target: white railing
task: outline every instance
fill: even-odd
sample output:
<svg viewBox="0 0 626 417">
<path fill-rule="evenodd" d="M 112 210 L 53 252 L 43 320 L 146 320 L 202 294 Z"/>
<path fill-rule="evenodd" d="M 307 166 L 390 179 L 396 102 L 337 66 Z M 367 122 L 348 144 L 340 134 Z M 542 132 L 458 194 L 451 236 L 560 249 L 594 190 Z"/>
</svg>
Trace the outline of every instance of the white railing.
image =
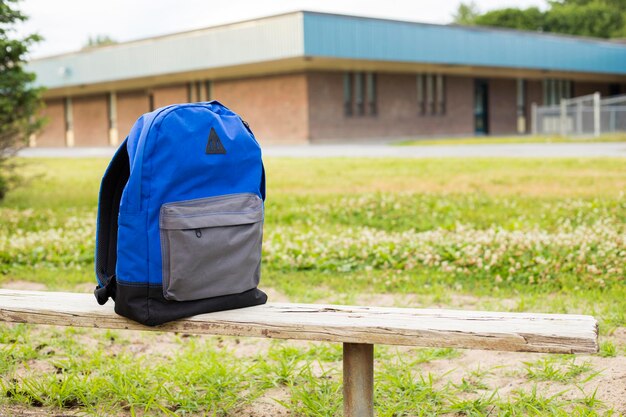
<svg viewBox="0 0 626 417">
<path fill-rule="evenodd" d="M 569 99 L 562 99 L 560 105 L 542 106 L 532 105 L 532 134 L 556 134 L 564 136 L 599 136 L 603 133 L 610 133 L 626 131 L 626 95 L 616 96 L 604 99 L 601 98 L 600 93 L 596 93 Z"/>
<path fill-rule="evenodd" d="M 626 132 L 626 94 L 623 95 L 611 97 L 601 100 L 601 118 L 600 123 L 602 132 L 605 133 Z"/>
</svg>

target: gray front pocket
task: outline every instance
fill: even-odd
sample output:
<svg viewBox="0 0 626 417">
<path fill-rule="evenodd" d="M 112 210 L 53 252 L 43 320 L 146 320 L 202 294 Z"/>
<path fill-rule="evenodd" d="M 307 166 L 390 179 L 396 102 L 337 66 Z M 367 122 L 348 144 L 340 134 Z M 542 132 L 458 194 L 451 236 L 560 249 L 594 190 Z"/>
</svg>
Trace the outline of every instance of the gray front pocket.
<svg viewBox="0 0 626 417">
<path fill-rule="evenodd" d="M 263 221 L 263 202 L 256 194 L 233 194 L 164 204 L 160 211 L 160 234 L 162 254 L 163 292 L 167 300 L 187 301 L 239 293 L 255 288 L 259 283 Z"/>
</svg>

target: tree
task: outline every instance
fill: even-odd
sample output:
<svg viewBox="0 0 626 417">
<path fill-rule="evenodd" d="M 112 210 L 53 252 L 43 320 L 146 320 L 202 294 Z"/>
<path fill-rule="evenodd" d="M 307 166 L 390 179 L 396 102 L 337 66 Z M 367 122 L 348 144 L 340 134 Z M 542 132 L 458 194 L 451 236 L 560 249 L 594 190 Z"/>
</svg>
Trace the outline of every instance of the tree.
<svg viewBox="0 0 626 417">
<path fill-rule="evenodd" d="M 89 36 L 87 42 L 82 49 L 89 49 L 96 48 L 102 46 L 112 45 L 118 42 L 107 35 L 103 35 L 99 34 L 94 36 Z"/>
<path fill-rule="evenodd" d="M 626 3 L 622 9 L 612 4 L 617 2 L 607 1 L 593 1 L 569 0 L 571 1 L 555 2 L 551 3 L 552 7 L 546 14 L 546 25 L 550 28 L 550 32 L 564 33 L 603 38 L 609 38 L 623 36 L 626 22 Z"/>
<path fill-rule="evenodd" d="M 34 86 L 35 75 L 24 70 L 24 66 L 29 48 L 35 43 L 41 40 L 40 36 L 33 34 L 20 38 L 15 34 L 15 25 L 26 20 L 27 16 L 20 12 L 16 7 L 19 0 L 0 0 L 0 170 L 0 200 L 4 197 L 11 181 L 14 177 L 14 166 L 10 159 L 18 149 L 26 144 L 29 136 L 41 128 L 43 122 L 42 118 L 38 116 L 43 104 L 41 97 L 42 89 Z"/>
<path fill-rule="evenodd" d="M 461 20 L 461 12 L 472 6 L 474 3 L 461 3 L 453 17 L 455 22 L 464 24 L 550 32 L 604 38 L 626 37 L 626 0 L 550 0 L 548 4 L 548 8 L 544 11 L 534 7 L 522 9 L 518 8 L 504 8 L 481 13 L 474 9 L 474 14 L 468 18 Z"/>
<path fill-rule="evenodd" d="M 453 14 L 453 20 L 455 23 L 468 25 L 473 23 L 480 13 L 479 12 L 476 4 L 473 0 L 468 3 L 460 3 L 457 9 L 457 12 Z"/>
<path fill-rule="evenodd" d="M 490 11 L 484 14 L 476 16 L 474 23 L 481 26 L 501 27 L 524 30 L 537 31 L 543 31 L 545 27 L 545 14 L 535 7 L 524 9 L 508 8 Z"/>
</svg>

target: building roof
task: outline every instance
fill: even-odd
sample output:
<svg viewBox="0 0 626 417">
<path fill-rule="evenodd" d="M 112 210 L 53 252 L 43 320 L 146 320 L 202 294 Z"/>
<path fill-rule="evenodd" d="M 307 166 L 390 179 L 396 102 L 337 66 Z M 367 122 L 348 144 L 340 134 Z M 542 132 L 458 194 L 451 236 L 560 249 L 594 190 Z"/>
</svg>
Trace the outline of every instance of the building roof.
<svg viewBox="0 0 626 417">
<path fill-rule="evenodd" d="M 129 42 L 32 60 L 27 67 L 36 73 L 38 82 L 50 89 L 69 89 L 101 84 L 109 87 L 113 84 L 135 80 L 174 80 L 177 75 L 200 75 L 208 77 L 223 78 L 255 74 L 321 68 L 347 69 L 359 62 L 367 69 L 378 69 L 373 63 L 404 65 L 418 64 L 451 71 L 463 68 L 474 71 L 481 68 L 534 71 L 538 74 L 560 73 L 610 75 L 626 81 L 626 44 L 578 37 L 509 30 L 451 25 L 439 25 L 302 11 Z"/>
<path fill-rule="evenodd" d="M 438 63 L 442 64 L 588 72 L 616 74 L 626 74 L 626 46 L 614 42 L 589 38 L 470 26 L 428 24 L 315 13 L 306 13 L 304 21 L 305 54 L 316 56 L 333 56 L 360 59 Z"/>
</svg>

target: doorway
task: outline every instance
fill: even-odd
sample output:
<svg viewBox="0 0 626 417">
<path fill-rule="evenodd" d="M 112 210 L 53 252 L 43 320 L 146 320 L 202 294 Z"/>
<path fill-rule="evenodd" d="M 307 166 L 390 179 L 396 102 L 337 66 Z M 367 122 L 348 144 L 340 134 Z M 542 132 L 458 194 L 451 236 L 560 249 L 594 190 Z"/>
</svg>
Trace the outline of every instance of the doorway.
<svg viewBox="0 0 626 417">
<path fill-rule="evenodd" d="M 485 135 L 489 133 L 488 124 L 488 84 L 487 80 L 481 79 L 475 80 L 474 99 L 474 112 L 475 134 L 478 135 Z"/>
</svg>

